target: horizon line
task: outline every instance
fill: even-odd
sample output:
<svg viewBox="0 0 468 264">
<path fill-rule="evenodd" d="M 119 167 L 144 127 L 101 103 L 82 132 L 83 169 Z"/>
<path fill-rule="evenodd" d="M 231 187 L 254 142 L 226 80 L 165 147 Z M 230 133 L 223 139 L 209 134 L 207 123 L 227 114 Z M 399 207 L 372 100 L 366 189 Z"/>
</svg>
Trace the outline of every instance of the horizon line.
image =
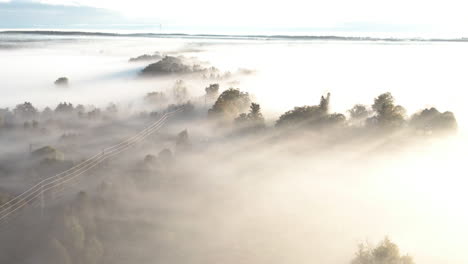
<svg viewBox="0 0 468 264">
<path fill-rule="evenodd" d="M 434 38 L 412 37 L 403 38 L 401 37 L 381 37 L 359 36 L 348 36 L 328 34 L 320 35 L 305 35 L 283 34 L 218 34 L 196 33 L 178 33 L 180 32 L 166 33 L 143 32 L 137 33 L 126 33 L 108 32 L 92 30 L 88 31 L 78 30 L 55 30 L 45 29 L 23 30 L 11 29 L 1 30 L 0 28 L 0 34 L 25 34 L 69 36 L 91 36 L 114 37 L 195 37 L 229 39 L 240 39 L 261 38 L 264 40 L 279 40 L 283 39 L 300 40 L 330 40 L 353 41 L 372 41 L 417 42 L 468 42 L 468 37 L 452 38 Z"/>
</svg>

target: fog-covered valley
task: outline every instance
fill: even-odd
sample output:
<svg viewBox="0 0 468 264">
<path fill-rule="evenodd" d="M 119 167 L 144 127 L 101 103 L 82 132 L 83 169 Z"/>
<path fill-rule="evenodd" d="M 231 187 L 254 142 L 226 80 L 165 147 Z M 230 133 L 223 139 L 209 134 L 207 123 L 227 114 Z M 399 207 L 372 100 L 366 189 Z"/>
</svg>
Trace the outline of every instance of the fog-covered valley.
<svg viewBox="0 0 468 264">
<path fill-rule="evenodd" d="M 0 35 L 0 87 L 2 91 L 0 106 L 0 263 L 312 263 L 428 263 L 466 263 L 468 256 L 464 251 L 468 216 L 462 208 L 465 200 L 463 162 L 466 156 L 466 109 L 463 98 L 468 84 L 463 74 L 464 43 L 397 43 L 383 42 L 218 39 L 11 35 Z M 72 170 L 49 183 L 48 178 L 67 170 Z"/>
</svg>

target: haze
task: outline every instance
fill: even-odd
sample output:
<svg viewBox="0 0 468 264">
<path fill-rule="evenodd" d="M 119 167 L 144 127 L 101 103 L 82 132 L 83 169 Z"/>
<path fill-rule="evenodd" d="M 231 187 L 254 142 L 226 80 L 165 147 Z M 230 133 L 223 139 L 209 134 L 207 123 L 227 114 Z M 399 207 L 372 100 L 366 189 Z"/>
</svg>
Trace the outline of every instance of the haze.
<svg viewBox="0 0 468 264">
<path fill-rule="evenodd" d="M 0 126 L 0 191 L 8 197 L 1 205 L 47 177 L 55 175 L 98 153 L 106 154 L 106 148 L 129 138 L 168 113 L 172 115 L 159 130 L 67 185 L 60 195 L 49 194 L 43 206 L 27 208 L 0 233 L 0 260 L 6 263 L 56 263 L 57 259 L 78 263 L 304 263 L 351 263 L 359 243 L 377 244 L 388 235 L 399 247 L 401 253 L 411 255 L 415 263 L 467 263 L 466 243 L 468 214 L 463 209 L 468 197 L 463 167 L 466 156 L 468 112 L 465 104 L 467 81 L 463 62 L 468 61 L 467 42 L 354 41 L 212 37 L 136 37 L 29 34 L 0 34 L 0 108 L 9 108 L 0 120 L 11 120 L 10 126 Z M 164 75 L 157 71 L 141 76 L 147 65 L 178 56 L 195 70 Z M 379 95 L 390 92 L 396 102 L 388 103 L 399 114 L 399 105 L 404 107 L 399 125 L 383 126 L 379 118 L 385 111 L 377 108 Z M 441 114 L 450 111 L 456 118 L 456 126 L 432 119 L 419 128 L 415 121 L 422 110 L 436 107 Z M 309 124 L 310 119 L 294 116 L 287 119 L 284 112 L 306 105 L 333 120 Z M 230 87 L 248 93 L 249 101 L 244 108 L 237 102 L 223 108 L 221 96 Z M 35 160 L 34 151 L 46 146 L 57 149 L 51 163 Z M 26 118 L 12 108 L 29 101 L 39 112 L 32 118 Z M 357 104 L 368 105 L 369 116 L 358 120 L 347 111 Z M 252 102 L 260 105 L 262 117 L 251 124 Z M 159 59 L 129 62 L 130 58 L 156 53 Z M 61 102 L 71 102 L 75 108 L 67 112 L 55 109 Z M 219 83 L 219 93 L 212 97 L 206 88 Z M 67 77 L 68 85 L 53 84 L 60 77 Z M 45 107 L 55 112 L 46 116 Z M 39 123 L 34 131 L 33 119 Z M 85 110 L 76 110 L 80 103 Z"/>
</svg>

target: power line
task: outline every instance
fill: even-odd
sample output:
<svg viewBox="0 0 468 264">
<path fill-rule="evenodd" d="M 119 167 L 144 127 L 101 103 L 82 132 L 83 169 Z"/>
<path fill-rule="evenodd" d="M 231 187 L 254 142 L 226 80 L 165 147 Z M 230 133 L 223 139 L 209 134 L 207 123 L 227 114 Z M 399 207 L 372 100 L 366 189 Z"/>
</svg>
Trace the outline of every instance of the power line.
<svg viewBox="0 0 468 264">
<path fill-rule="evenodd" d="M 182 107 L 176 110 L 165 114 L 158 120 L 135 135 L 113 146 L 106 148 L 102 152 L 59 174 L 44 179 L 26 191 L 8 201 L 0 206 L 0 224 L 8 218 L 8 217 L 22 208 L 31 204 L 48 191 L 63 185 L 71 180 L 80 176 L 98 165 L 104 161 L 126 150 L 147 137 L 162 127 L 170 116 L 183 110 Z"/>
</svg>

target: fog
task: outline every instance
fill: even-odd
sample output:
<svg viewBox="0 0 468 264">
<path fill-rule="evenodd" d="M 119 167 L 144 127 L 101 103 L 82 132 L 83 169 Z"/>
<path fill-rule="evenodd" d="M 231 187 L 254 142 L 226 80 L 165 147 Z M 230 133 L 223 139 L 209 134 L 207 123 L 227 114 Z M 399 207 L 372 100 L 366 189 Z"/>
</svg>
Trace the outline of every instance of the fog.
<svg viewBox="0 0 468 264">
<path fill-rule="evenodd" d="M 465 251 L 468 215 L 462 208 L 467 197 L 463 167 L 466 151 L 467 111 L 463 101 L 468 80 L 464 77 L 465 43 L 424 42 L 263 40 L 259 39 L 221 39 L 51 36 L 19 35 L 0 35 L 0 108 L 9 108 L 8 115 L 1 111 L 0 142 L 0 194 L 0 206 L 44 179 L 66 170 L 99 153 L 107 156 L 107 148 L 128 139 L 150 126 L 150 131 L 124 151 L 104 160 L 91 170 L 36 199 L 0 224 L 0 262 L 11 263 L 264 263 L 351 263 L 361 242 L 375 246 L 387 236 L 399 246 L 402 255 L 409 254 L 416 263 L 467 263 L 468 255 Z M 159 60 L 130 62 L 130 58 L 156 53 L 176 58 L 190 66 L 189 72 L 142 77 L 141 70 Z M 32 118 L 12 109 L 25 102 L 31 102 L 38 111 Z M 370 115 L 353 119 L 348 112 L 356 104 L 365 104 Z M 418 122 L 419 110 L 436 107 L 440 112 Z M 298 111 L 287 116 L 285 112 L 305 105 L 311 106 L 302 110 L 318 119 L 303 119 Z M 231 103 L 232 94 L 223 98 L 223 92 L 232 87 L 249 94 L 235 94 L 240 100 Z M 379 110 L 377 98 L 389 91 L 396 102 L 386 102 Z M 54 110 L 62 102 L 73 103 L 73 110 Z M 212 97 L 205 88 L 219 83 L 219 92 Z M 447 119 L 446 111 L 452 111 L 456 119 L 456 129 Z M 53 85 L 59 77 L 68 77 L 69 85 Z M 44 157 L 38 150 L 46 146 L 54 148 Z M 261 114 L 249 109 L 252 103 L 260 104 Z M 163 119 L 161 127 L 155 130 L 151 125 Z M 54 113 L 46 114 L 44 110 L 48 105 Z"/>
</svg>

